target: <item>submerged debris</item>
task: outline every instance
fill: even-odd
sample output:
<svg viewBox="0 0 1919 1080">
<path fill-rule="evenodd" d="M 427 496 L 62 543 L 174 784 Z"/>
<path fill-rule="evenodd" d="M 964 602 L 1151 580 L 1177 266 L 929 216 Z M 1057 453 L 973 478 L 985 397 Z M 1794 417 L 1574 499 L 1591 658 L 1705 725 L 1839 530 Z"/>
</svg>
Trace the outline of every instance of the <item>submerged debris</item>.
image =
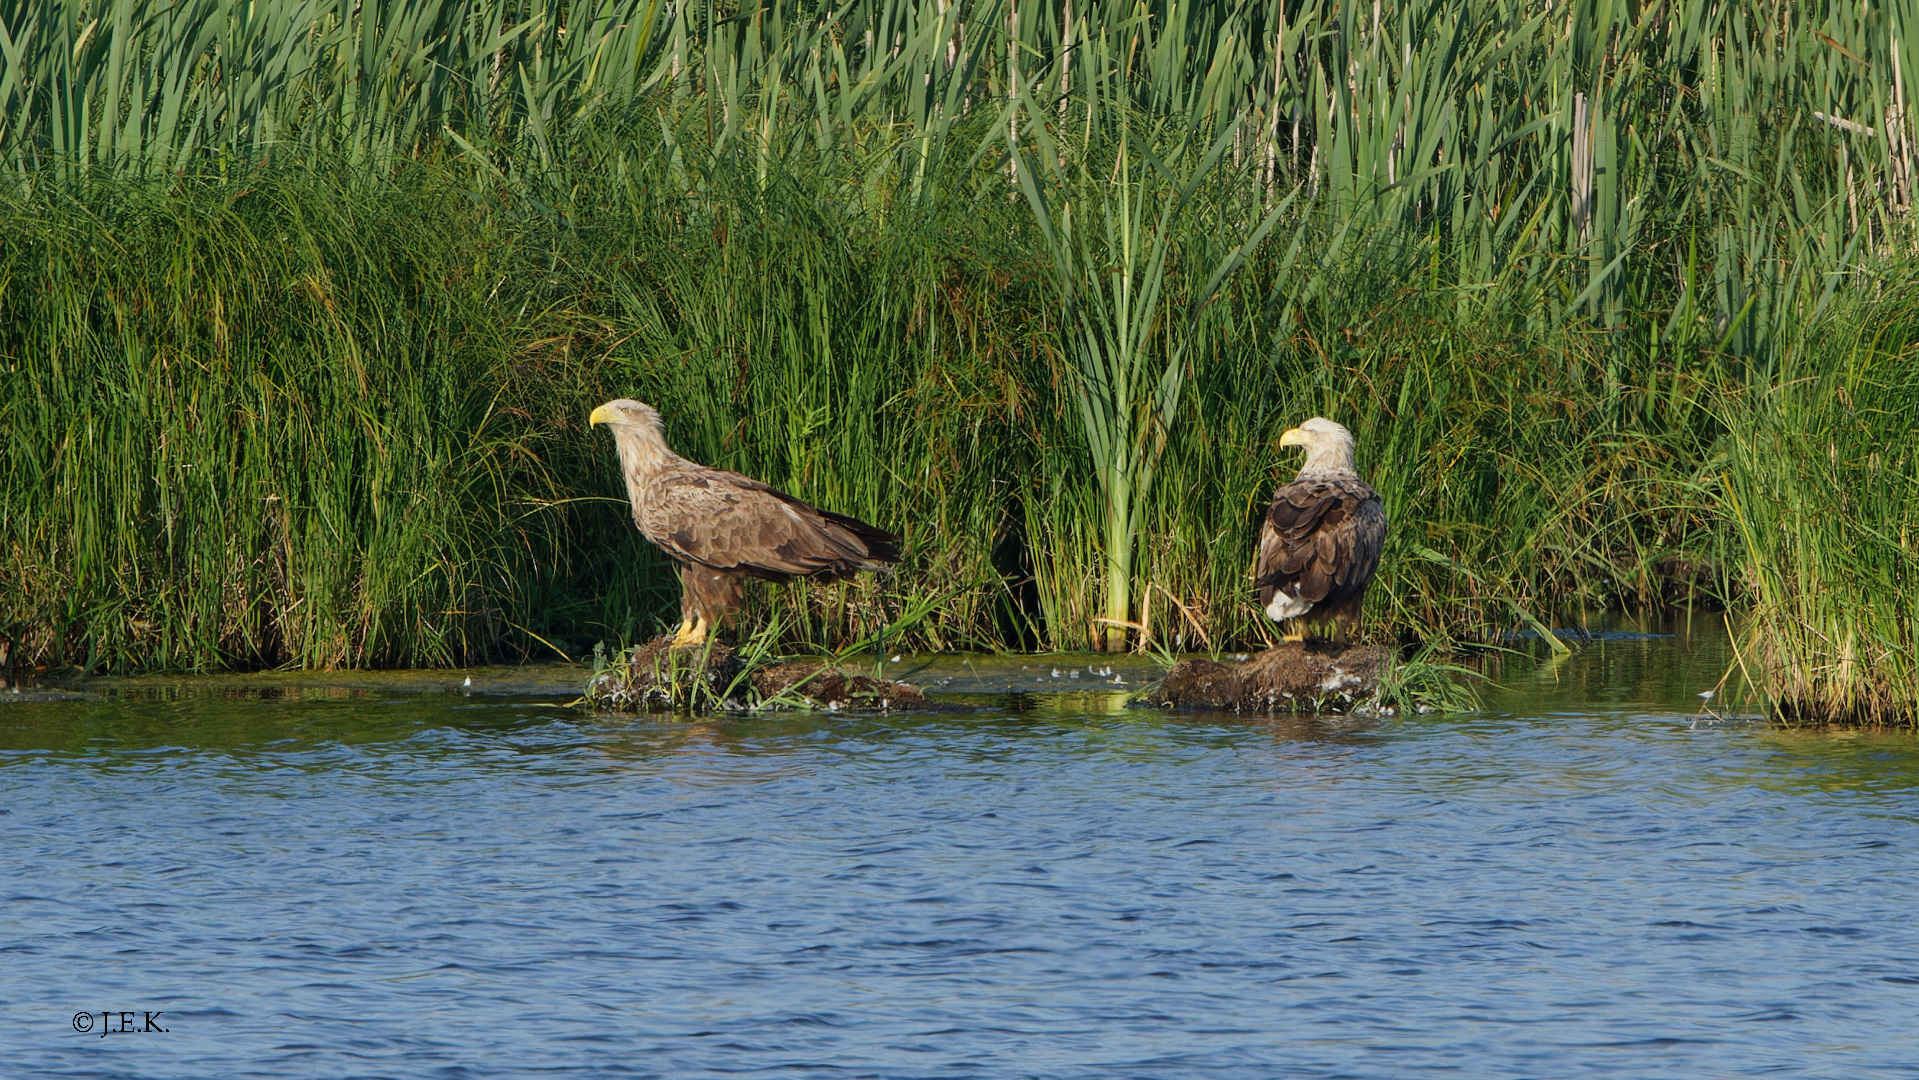
<svg viewBox="0 0 1919 1080">
<path fill-rule="evenodd" d="M 771 656 L 747 656 L 720 642 L 696 648 L 672 648 L 669 636 L 635 648 L 625 660 L 598 671 L 587 686 L 585 701 L 594 708 L 634 711 L 742 711 L 758 709 L 925 711 L 944 707 L 927 699 L 918 687 L 819 661 L 783 661 Z"/>
<path fill-rule="evenodd" d="M 52 687 L 30 686 L 8 686 L 6 679 L 0 679 L 0 704 L 17 703 L 39 703 L 65 701 L 100 701 L 102 696 L 92 693 L 78 692 Z"/>
<path fill-rule="evenodd" d="M 1135 703 L 1166 707 L 1212 709 L 1266 713 L 1342 713 L 1366 710 L 1379 702 L 1382 671 L 1390 665 L 1392 651 L 1378 646 L 1288 643 L 1265 651 L 1242 663 L 1228 664 L 1206 659 L 1189 659 L 1178 662 L 1158 684 L 1136 697 Z"/>
</svg>

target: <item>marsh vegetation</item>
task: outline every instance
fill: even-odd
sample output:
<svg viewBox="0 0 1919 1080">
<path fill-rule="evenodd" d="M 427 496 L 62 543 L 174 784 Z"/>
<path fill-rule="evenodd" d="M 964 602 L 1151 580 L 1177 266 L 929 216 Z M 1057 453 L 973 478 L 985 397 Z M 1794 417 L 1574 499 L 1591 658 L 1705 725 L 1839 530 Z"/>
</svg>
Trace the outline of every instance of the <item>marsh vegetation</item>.
<svg viewBox="0 0 1919 1080">
<path fill-rule="evenodd" d="M 1915 705 L 1916 548 L 1913 125 L 1919 6 L 1455 0 L 1117 4 L 863 0 L 841 4 L 414 2 L 386 5 L 67 0 L 0 5 L 0 635 L 5 663 L 106 669 L 425 664 L 585 651 L 657 632 L 676 610 L 670 569 L 627 524 L 609 447 L 585 431 L 590 407 L 620 394 L 659 404 L 675 448 L 904 534 L 909 562 L 887 581 L 760 591 L 747 619 L 826 649 L 883 634 L 920 648 L 1215 648 L 1267 639 L 1246 578 L 1260 506 L 1293 465 L 1277 435 L 1316 412 L 1345 422 L 1394 523 L 1367 615 L 1377 640 L 1482 641 L 1591 608 L 1732 603 L 1746 616 L 1745 670 L 1784 716 L 1911 721 Z"/>
</svg>

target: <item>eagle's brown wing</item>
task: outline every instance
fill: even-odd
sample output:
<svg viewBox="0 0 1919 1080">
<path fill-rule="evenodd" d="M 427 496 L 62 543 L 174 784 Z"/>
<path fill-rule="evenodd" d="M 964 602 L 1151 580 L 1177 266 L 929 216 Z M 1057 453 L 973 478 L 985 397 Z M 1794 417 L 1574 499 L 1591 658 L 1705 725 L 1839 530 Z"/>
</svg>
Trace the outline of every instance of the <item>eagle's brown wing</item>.
<svg viewBox="0 0 1919 1080">
<path fill-rule="evenodd" d="M 635 520 L 643 533 L 679 561 L 778 580 L 800 576 L 837 578 L 899 560 L 898 538 L 853 518 L 820 510 L 763 483 L 741 475 L 690 464 L 656 476 L 635 503 Z"/>
<path fill-rule="evenodd" d="M 1379 496 L 1359 480 L 1312 480 L 1286 484 L 1276 491 L 1262 528 L 1254 581 L 1261 608 L 1268 605 L 1277 591 L 1315 603 L 1338 603 L 1364 587 L 1377 568 L 1386 522 Z"/>
</svg>

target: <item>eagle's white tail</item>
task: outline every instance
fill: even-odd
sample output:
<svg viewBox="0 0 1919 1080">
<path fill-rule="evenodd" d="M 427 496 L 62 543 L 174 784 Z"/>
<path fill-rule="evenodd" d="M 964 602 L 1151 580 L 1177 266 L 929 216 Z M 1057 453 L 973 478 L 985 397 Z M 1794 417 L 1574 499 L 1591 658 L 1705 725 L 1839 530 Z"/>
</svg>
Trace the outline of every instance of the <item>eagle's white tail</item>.
<svg viewBox="0 0 1919 1080">
<path fill-rule="evenodd" d="M 1275 623 L 1303 616 L 1315 606 L 1312 601 L 1304 600 L 1295 596 L 1290 596 L 1283 592 L 1275 592 L 1273 599 L 1266 607 L 1265 612 Z"/>
</svg>

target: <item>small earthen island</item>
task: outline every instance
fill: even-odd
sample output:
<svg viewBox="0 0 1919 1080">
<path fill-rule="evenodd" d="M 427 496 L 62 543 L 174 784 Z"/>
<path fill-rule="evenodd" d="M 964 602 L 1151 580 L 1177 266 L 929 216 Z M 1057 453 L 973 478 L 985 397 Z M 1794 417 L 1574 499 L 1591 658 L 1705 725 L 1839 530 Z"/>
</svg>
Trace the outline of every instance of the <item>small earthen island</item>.
<svg viewBox="0 0 1919 1080">
<path fill-rule="evenodd" d="M 1185 659 L 1176 664 L 1160 683 L 1139 695 L 1136 703 L 1172 708 L 1264 713 L 1345 713 L 1364 708 L 1377 700 L 1381 673 L 1391 659 L 1391 651 L 1383 647 L 1318 643 L 1284 643 L 1233 665 L 1206 659 Z"/>
<path fill-rule="evenodd" d="M 928 700 L 919 687 L 817 661 L 755 662 L 741 656 L 740 651 L 719 642 L 703 647 L 676 647 L 669 636 L 635 648 L 625 660 L 601 671 L 589 683 L 585 701 L 595 708 L 632 711 L 737 711 L 756 708 L 849 709 L 888 711 L 936 711 L 943 706 Z"/>
</svg>

